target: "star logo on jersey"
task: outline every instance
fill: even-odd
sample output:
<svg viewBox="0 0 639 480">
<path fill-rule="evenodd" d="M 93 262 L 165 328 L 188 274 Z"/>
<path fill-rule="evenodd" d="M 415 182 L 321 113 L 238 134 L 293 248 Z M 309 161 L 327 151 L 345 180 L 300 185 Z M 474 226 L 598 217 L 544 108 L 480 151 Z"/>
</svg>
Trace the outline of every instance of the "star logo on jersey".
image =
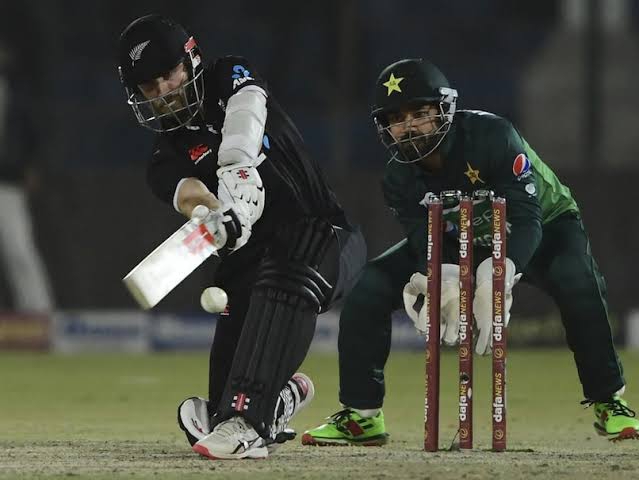
<svg viewBox="0 0 639 480">
<path fill-rule="evenodd" d="M 480 173 L 478 169 L 473 169 L 471 165 L 467 161 L 467 166 L 468 168 L 464 173 L 468 178 L 473 185 L 477 182 L 479 181 L 481 183 L 486 183 L 479 177 Z"/>
<path fill-rule="evenodd" d="M 393 73 L 391 73 L 388 81 L 382 84 L 387 88 L 387 96 L 390 96 L 393 92 L 397 92 L 402 93 L 402 91 L 399 85 L 405 79 L 402 77 L 396 78 Z"/>
</svg>

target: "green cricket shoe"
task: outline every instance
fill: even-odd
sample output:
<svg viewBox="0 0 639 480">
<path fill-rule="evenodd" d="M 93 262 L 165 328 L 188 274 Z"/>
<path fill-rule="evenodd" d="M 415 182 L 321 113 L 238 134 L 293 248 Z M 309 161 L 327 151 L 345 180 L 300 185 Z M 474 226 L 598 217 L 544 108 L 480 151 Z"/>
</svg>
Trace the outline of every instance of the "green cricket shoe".
<svg viewBox="0 0 639 480">
<path fill-rule="evenodd" d="M 387 443 L 389 435 L 385 430 L 384 416 L 381 410 L 375 417 L 364 418 L 352 409 L 346 408 L 327 418 L 327 423 L 305 432 L 302 437 L 302 444 L 316 446 L 344 446 L 349 445 L 372 446 L 380 446 Z"/>
<path fill-rule="evenodd" d="M 619 441 L 631 439 L 639 439 L 639 420 L 635 418 L 635 412 L 629 408 L 627 402 L 616 394 L 610 402 L 594 402 L 594 409 L 596 420 L 594 424 L 595 429 L 599 435 L 605 436 L 611 441 Z"/>
</svg>

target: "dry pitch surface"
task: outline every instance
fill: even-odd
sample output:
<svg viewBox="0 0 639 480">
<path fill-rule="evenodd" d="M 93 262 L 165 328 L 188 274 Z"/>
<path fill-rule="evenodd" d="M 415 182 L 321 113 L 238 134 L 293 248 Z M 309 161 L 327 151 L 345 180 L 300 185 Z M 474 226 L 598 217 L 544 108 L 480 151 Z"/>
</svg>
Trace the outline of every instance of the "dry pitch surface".
<svg viewBox="0 0 639 480">
<path fill-rule="evenodd" d="M 329 479 L 517 479 L 521 478 L 556 479 L 639 479 L 639 442 L 629 441 L 616 445 L 596 436 L 592 428 L 592 409 L 584 410 L 578 403 L 582 396 L 570 354 L 566 351 L 516 351 L 510 352 L 508 394 L 509 452 L 497 454 L 485 450 L 489 447 L 490 392 L 488 359 L 476 359 L 475 425 L 476 451 L 465 453 L 450 450 L 431 455 L 421 451 L 423 399 L 423 357 L 419 354 L 393 353 L 387 369 L 387 397 L 385 412 L 391 442 L 383 448 L 307 448 L 294 441 L 284 446 L 277 455 L 262 461 L 214 462 L 192 454 L 175 423 L 175 407 L 186 396 L 205 393 L 207 355 L 181 354 L 142 356 L 91 356 L 73 357 L 0 353 L 0 479 L 46 478 L 157 479 L 226 478 Z M 337 365 L 333 356 L 311 355 L 302 369 L 314 379 L 318 391 L 314 403 L 293 422 L 300 431 L 315 425 L 336 409 Z M 441 449 L 448 448 L 456 431 L 456 357 L 450 353 L 443 358 Z M 629 388 L 627 398 L 636 409 L 639 405 L 639 353 L 622 352 Z"/>
</svg>

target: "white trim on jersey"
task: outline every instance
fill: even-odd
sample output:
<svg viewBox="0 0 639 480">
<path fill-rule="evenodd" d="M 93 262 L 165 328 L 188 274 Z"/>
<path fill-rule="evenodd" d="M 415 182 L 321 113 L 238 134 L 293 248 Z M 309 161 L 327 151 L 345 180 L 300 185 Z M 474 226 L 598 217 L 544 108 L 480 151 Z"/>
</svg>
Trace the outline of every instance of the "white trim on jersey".
<svg viewBox="0 0 639 480">
<path fill-rule="evenodd" d="M 173 206 L 175 210 L 179 213 L 183 213 L 179 210 L 178 201 L 178 194 L 180 189 L 183 184 L 189 178 L 182 178 L 178 183 L 175 190 L 173 197 Z"/>
</svg>

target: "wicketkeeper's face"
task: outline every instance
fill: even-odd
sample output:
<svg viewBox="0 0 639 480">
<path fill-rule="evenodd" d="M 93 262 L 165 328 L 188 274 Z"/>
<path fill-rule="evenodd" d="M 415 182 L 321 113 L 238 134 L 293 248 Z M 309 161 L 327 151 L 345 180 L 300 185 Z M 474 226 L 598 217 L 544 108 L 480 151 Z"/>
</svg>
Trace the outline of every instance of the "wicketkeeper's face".
<svg viewBox="0 0 639 480">
<path fill-rule="evenodd" d="M 424 105 L 417 107 L 410 107 L 404 108 L 397 112 L 388 113 L 387 118 L 389 131 L 393 138 L 399 142 L 410 137 L 418 137 L 424 135 L 428 135 L 436 131 L 439 127 L 441 119 L 439 109 L 434 105 Z"/>
</svg>

